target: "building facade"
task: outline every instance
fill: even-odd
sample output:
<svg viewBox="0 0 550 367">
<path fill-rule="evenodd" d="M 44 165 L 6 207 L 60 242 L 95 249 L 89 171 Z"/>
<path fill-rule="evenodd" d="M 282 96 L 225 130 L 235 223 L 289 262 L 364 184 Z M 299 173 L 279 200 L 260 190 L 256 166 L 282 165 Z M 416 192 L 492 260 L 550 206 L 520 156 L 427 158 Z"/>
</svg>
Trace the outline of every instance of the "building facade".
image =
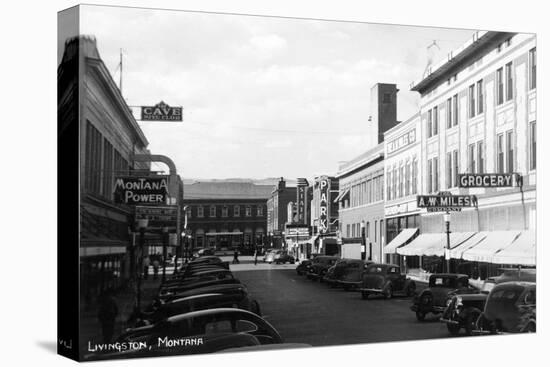
<svg viewBox="0 0 550 367">
<path fill-rule="evenodd" d="M 267 217 L 267 201 L 273 189 L 272 185 L 256 185 L 252 183 L 242 182 L 198 182 L 184 186 L 184 200 L 187 207 L 187 227 L 188 233 L 191 237 L 191 249 L 204 248 L 212 248 L 216 250 L 224 250 L 238 249 L 246 253 L 253 252 L 255 247 L 263 244 L 266 239 Z"/>
<path fill-rule="evenodd" d="M 411 240 L 420 226 L 420 210 L 417 206 L 416 197 L 419 193 L 421 157 L 421 143 L 420 114 L 416 114 L 385 133 L 384 153 L 385 157 L 384 213 L 386 228 L 385 234 L 387 245 L 384 249 L 384 261 L 391 263 L 400 263 L 400 257 L 395 254 L 395 249 Z M 401 235 L 397 242 L 391 243 L 405 229 L 410 229 Z"/>
<path fill-rule="evenodd" d="M 452 194 L 464 194 L 477 195 L 478 207 L 451 213 L 451 231 L 457 233 L 482 233 L 487 239 L 467 253 L 454 253 L 452 258 L 488 263 L 492 263 L 492 257 L 477 257 L 472 255 L 479 249 L 492 246 L 497 233 L 509 234 L 512 240 L 500 240 L 501 244 L 495 243 L 495 253 L 506 247 L 514 238 L 525 237 L 522 233 L 535 230 L 536 206 L 536 48 L 536 35 L 499 32 L 475 32 L 470 40 L 459 49 L 449 54 L 447 59 L 429 69 L 427 76 L 413 86 L 412 90 L 421 93 L 420 119 L 420 135 L 421 145 L 419 194 L 431 194 L 446 191 Z M 491 188 L 459 188 L 458 177 L 459 173 L 518 173 L 523 179 L 523 187 Z M 420 233 L 436 233 L 444 231 L 443 213 L 428 213 L 423 209 L 420 221 Z"/>
<path fill-rule="evenodd" d="M 267 201 L 267 207 L 268 217 L 267 228 L 269 247 L 283 248 L 285 242 L 284 238 L 285 224 L 292 222 L 293 218 L 288 216 L 289 212 L 289 203 L 296 203 L 297 193 L 297 187 L 288 187 L 283 177 L 281 177 L 275 188 L 271 192 Z"/>
<path fill-rule="evenodd" d="M 348 258 L 357 258 L 370 259 L 377 262 L 383 261 L 382 252 L 385 234 L 384 228 L 384 144 L 379 144 L 374 148 L 369 150 L 354 159 L 340 165 L 336 178 L 339 180 L 340 193 L 335 200 L 335 205 L 338 205 L 339 213 L 339 229 L 342 242 L 342 256 Z M 365 241 L 363 246 L 363 236 Z"/>
</svg>

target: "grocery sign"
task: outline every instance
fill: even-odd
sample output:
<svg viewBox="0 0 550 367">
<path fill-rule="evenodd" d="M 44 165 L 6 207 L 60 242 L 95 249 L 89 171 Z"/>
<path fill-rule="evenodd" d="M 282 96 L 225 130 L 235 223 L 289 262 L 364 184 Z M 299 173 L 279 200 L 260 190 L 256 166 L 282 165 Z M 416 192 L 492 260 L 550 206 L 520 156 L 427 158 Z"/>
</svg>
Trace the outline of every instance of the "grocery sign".
<svg viewBox="0 0 550 367">
<path fill-rule="evenodd" d="M 459 174 L 459 188 L 485 188 L 506 187 L 521 186 L 522 182 L 521 175 L 515 173 L 497 174 L 494 173 L 490 174 Z"/>
<path fill-rule="evenodd" d="M 182 107 L 171 107 L 162 101 L 154 106 L 141 106 L 141 120 L 146 121 L 182 121 Z"/>
<path fill-rule="evenodd" d="M 126 177 L 118 177 L 115 179 L 114 196 L 114 201 L 117 203 L 121 203 L 130 205 L 151 204 L 165 204 L 167 200 L 168 190 L 168 180 L 166 176 L 154 177 L 139 177 L 130 176 Z"/>
</svg>

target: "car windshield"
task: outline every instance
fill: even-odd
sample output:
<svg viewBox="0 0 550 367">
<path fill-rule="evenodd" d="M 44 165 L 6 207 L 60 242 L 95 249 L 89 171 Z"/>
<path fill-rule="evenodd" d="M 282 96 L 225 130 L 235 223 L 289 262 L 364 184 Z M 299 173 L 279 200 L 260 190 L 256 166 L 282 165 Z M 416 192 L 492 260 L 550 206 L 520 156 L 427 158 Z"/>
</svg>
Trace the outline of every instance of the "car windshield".
<svg viewBox="0 0 550 367">
<path fill-rule="evenodd" d="M 501 302 L 506 303 L 515 303 L 519 297 L 522 291 L 521 289 L 515 288 L 509 288 L 507 289 L 499 289 L 495 291 L 492 292 L 489 297 L 493 301 Z"/>
<path fill-rule="evenodd" d="M 458 283 L 456 278 L 448 277 L 434 277 L 430 279 L 430 287 L 438 287 L 453 288 L 457 287 L 457 283 Z"/>
</svg>

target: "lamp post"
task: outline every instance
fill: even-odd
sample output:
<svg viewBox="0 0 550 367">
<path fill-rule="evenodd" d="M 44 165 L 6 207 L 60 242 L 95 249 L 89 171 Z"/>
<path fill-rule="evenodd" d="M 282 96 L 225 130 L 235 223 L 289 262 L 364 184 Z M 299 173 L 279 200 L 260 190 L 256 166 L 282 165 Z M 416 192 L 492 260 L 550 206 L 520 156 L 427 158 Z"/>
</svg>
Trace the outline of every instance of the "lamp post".
<svg viewBox="0 0 550 367">
<path fill-rule="evenodd" d="M 148 219 L 140 219 L 136 222 L 140 233 L 139 250 L 138 257 L 139 255 L 138 268 L 137 291 L 136 306 L 138 313 L 141 308 L 141 281 L 143 274 L 143 252 L 145 241 L 145 232 L 148 225 Z"/>
<path fill-rule="evenodd" d="M 164 283 L 166 279 L 166 266 L 167 254 L 168 238 L 169 236 L 168 231 L 168 227 L 162 227 L 162 231 L 163 249 L 163 256 L 162 254 L 163 262 L 162 279 L 162 283 Z"/>
<path fill-rule="evenodd" d="M 446 272 L 450 272 L 450 220 L 450 214 L 451 213 L 447 212 L 442 216 L 444 217 L 445 227 L 447 242 L 445 252 L 446 268 Z"/>
</svg>

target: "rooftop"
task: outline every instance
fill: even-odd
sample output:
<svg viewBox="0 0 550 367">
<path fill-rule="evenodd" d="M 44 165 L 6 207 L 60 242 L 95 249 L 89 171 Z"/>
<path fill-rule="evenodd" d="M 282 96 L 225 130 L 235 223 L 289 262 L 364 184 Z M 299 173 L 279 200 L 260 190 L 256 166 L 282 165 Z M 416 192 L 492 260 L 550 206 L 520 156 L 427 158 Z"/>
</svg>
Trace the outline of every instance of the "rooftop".
<svg viewBox="0 0 550 367">
<path fill-rule="evenodd" d="M 274 185 L 258 185 L 248 182 L 194 182 L 196 183 L 184 185 L 184 200 L 203 199 L 268 199 L 274 189 Z"/>
</svg>

